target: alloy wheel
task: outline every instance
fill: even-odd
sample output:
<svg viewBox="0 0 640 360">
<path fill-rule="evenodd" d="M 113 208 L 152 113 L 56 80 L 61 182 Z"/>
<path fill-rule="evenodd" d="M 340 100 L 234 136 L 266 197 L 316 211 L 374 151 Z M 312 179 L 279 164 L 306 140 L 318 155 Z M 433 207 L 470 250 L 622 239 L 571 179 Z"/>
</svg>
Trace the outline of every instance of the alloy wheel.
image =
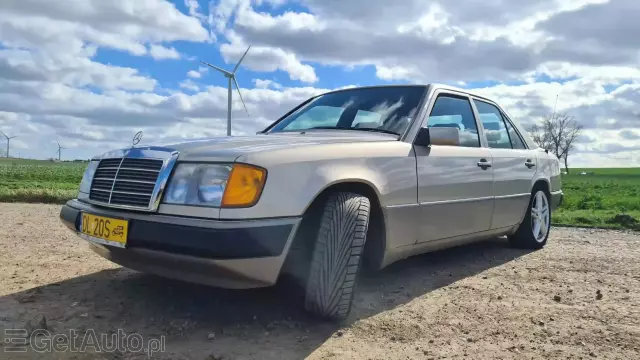
<svg viewBox="0 0 640 360">
<path fill-rule="evenodd" d="M 545 239 L 549 229 L 550 217 L 549 205 L 546 194 L 542 191 L 537 191 L 534 196 L 531 208 L 531 223 L 533 235 L 537 242 L 541 242 Z"/>
</svg>

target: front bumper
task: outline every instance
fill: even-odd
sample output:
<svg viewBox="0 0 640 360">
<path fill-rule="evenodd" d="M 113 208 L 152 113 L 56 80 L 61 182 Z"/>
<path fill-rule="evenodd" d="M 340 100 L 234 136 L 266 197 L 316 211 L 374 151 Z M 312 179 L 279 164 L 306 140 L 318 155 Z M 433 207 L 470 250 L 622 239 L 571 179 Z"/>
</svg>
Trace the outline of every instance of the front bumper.
<svg viewBox="0 0 640 360">
<path fill-rule="evenodd" d="M 95 206 L 76 200 L 71 200 L 64 205 L 60 213 L 61 220 L 69 228 L 79 234 L 81 216 L 81 212 L 129 220 L 129 232 L 126 249 L 104 245 L 89 241 L 92 250 L 107 259 L 128 268 L 181 280 L 228 288 L 248 288 L 268 286 L 275 284 L 296 231 L 300 218 L 295 218 L 229 221 L 129 212 Z"/>
</svg>

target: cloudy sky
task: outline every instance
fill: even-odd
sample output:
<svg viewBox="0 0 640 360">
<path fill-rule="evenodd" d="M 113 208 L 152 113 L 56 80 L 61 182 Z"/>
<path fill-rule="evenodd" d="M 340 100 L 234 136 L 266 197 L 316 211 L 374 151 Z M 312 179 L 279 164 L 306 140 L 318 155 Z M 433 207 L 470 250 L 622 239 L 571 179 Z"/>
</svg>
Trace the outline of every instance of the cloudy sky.
<svg viewBox="0 0 640 360">
<path fill-rule="evenodd" d="M 552 112 L 557 97 L 557 110 L 573 116 L 586 127 L 570 164 L 574 166 L 640 166 L 640 20 L 640 0 L 401 0 L 216 0 L 1 0 L 0 5 L 0 129 L 12 136 L 12 155 L 42 159 L 55 156 L 58 140 L 64 147 L 63 158 L 85 158 L 113 148 L 129 146 L 135 131 L 144 130 L 144 142 L 161 142 L 226 134 L 226 79 L 199 65 L 200 59 L 230 69 L 250 43 L 252 48 L 237 76 L 251 116 L 245 113 L 236 95 L 233 134 L 252 134 L 309 96 L 330 89 L 354 85 L 440 82 L 467 88 L 492 96 L 523 124 L 530 124 Z"/>
</svg>

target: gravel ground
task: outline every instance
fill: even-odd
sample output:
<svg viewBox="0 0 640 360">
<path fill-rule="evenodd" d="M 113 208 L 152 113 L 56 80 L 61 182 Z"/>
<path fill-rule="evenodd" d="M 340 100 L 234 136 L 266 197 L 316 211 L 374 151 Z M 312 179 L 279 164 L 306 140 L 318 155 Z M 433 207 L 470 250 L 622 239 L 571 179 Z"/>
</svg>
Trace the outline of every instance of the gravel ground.
<svg viewBox="0 0 640 360">
<path fill-rule="evenodd" d="M 285 286 L 257 290 L 231 291 L 172 281 L 123 269 L 93 254 L 84 242 L 62 226 L 58 218 L 59 206 L 0 203 L 0 271 L 0 325 L 4 338 L 0 346 L 0 359 L 145 359 L 148 355 L 142 352 L 74 352 L 64 348 L 57 352 L 46 345 L 47 336 L 33 337 L 28 353 L 7 353 L 7 329 L 44 329 L 62 339 L 72 330 L 87 337 L 93 331 L 101 345 L 100 336 L 121 329 L 125 334 L 140 333 L 144 345 L 151 339 L 164 339 L 164 351 L 154 354 L 152 358 L 171 359 L 398 359 L 640 359 L 640 233 L 596 230 L 554 228 L 548 245 L 544 250 L 533 252 L 510 249 L 503 238 L 407 259 L 361 281 L 352 318 L 346 325 L 339 326 L 310 319 L 300 310 Z M 32 347 L 44 348 L 47 353 L 37 353 Z"/>
</svg>

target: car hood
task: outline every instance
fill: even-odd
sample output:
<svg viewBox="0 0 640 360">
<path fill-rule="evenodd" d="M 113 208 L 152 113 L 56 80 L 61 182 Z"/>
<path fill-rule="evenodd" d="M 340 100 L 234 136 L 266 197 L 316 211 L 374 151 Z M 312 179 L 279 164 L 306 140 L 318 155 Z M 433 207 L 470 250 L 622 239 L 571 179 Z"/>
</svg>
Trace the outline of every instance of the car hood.
<svg viewBox="0 0 640 360">
<path fill-rule="evenodd" d="M 320 131 L 312 133 L 275 133 L 247 136 L 221 137 L 193 140 L 186 142 L 163 145 L 179 152 L 179 161 L 234 161 L 239 157 L 250 153 L 283 149 L 290 149 L 296 147 L 338 143 L 359 142 L 392 141 L 396 141 L 398 136 L 387 134 L 347 131 L 334 131 L 328 132 Z"/>
</svg>

